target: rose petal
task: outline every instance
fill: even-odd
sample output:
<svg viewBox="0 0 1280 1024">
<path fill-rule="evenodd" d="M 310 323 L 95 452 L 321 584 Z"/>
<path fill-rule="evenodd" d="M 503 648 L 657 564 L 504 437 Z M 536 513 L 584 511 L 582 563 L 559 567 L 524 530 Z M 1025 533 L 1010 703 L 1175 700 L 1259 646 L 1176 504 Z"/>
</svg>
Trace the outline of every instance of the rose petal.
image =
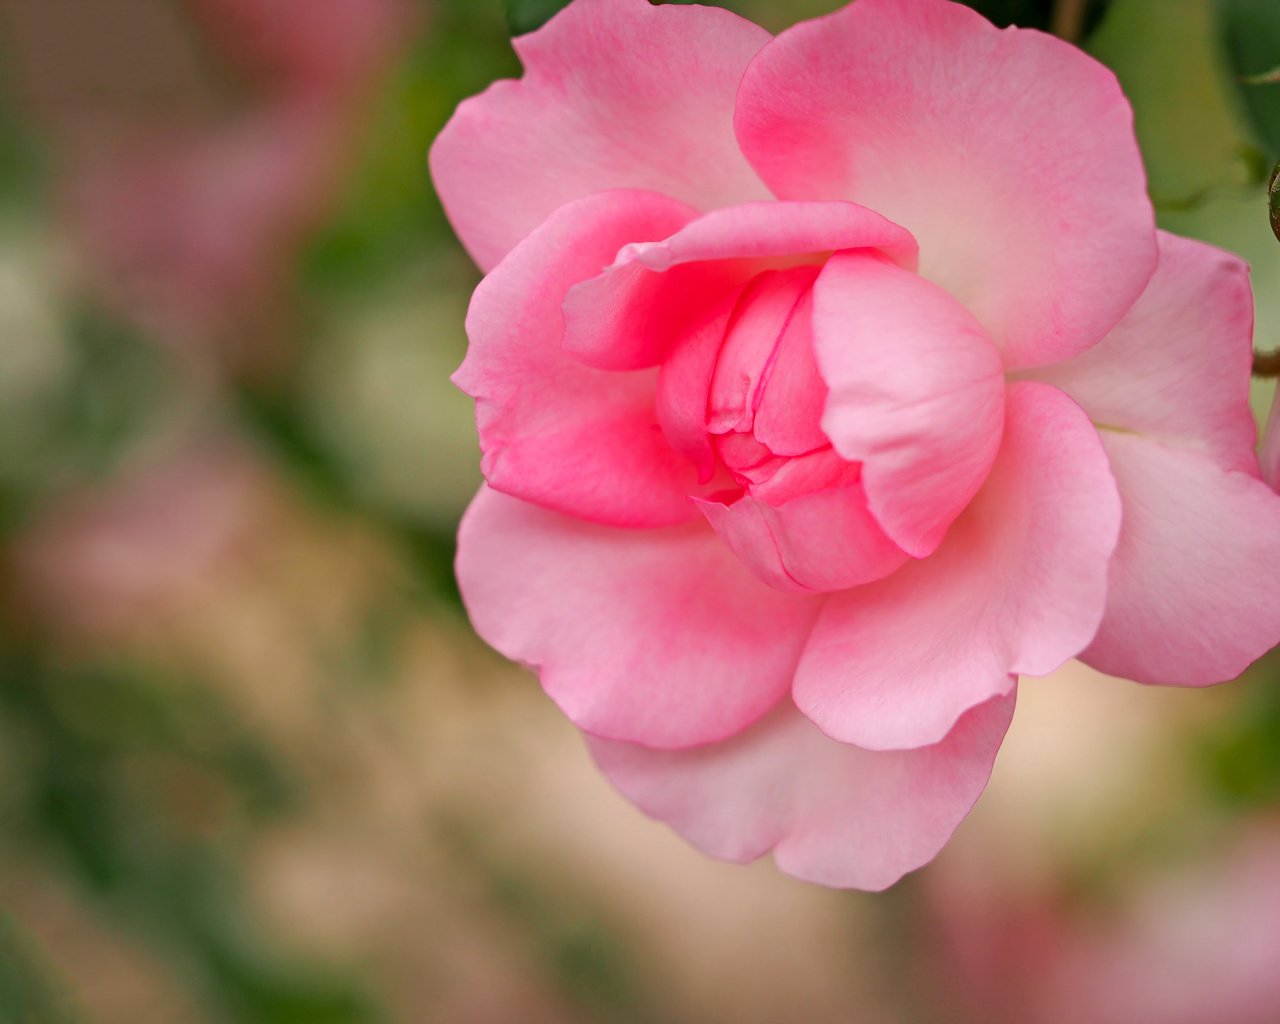
<svg viewBox="0 0 1280 1024">
<path fill-rule="evenodd" d="M 1205 456 L 1134 435 L 1101 432 L 1124 505 L 1124 524 L 1112 567 L 1106 613 L 1096 638 L 1081 659 L 1101 671 L 1149 683 L 1190 686 L 1206 685 L 1232 679 L 1280 640 L 1280 602 L 1276 597 L 1280 570 L 1280 498 L 1252 474 L 1224 471 Z"/>
<path fill-rule="evenodd" d="M 756 412 L 764 396 L 764 383 L 771 377 L 775 359 L 784 338 L 795 321 L 798 308 L 808 295 L 819 268 L 814 265 L 761 273 L 753 278 L 742 297 L 736 315 L 725 336 L 717 357 L 708 394 L 705 400 L 707 428 L 713 434 L 751 431 Z M 806 345 L 810 331 L 805 327 L 803 332 Z"/>
<path fill-rule="evenodd" d="M 826 885 L 881 890 L 935 857 L 984 788 L 1014 709 L 1013 694 L 972 709 L 940 744 L 911 751 L 873 752 L 830 740 L 786 702 L 747 732 L 727 742 L 685 751 L 659 751 L 587 737 L 593 757 L 617 788 L 647 814 L 664 821 L 709 856 L 746 863 L 772 850 L 778 866 L 790 875 Z"/>
<path fill-rule="evenodd" d="M 863 482 L 871 509 L 890 538 L 913 556 L 924 557 L 937 547 L 951 523 L 980 487 L 1000 444 L 1005 386 L 998 354 L 978 323 L 939 287 L 870 253 L 839 253 L 829 261 L 814 286 L 813 335 L 818 367 L 830 391 L 821 427 L 845 459 L 863 463 Z"/>
<path fill-rule="evenodd" d="M 905 267 L 914 267 L 917 246 L 909 233 L 872 211 L 851 203 L 756 203 L 712 211 L 660 242 L 637 242 L 620 251 L 617 261 L 599 276 L 574 288 L 565 301 L 566 347 L 585 362 L 606 369 L 635 369 L 656 364 L 666 357 L 683 324 L 712 297 L 733 290 L 760 271 L 778 266 L 818 262 L 829 252 L 842 249 L 874 248 Z"/>
<path fill-rule="evenodd" d="M 1249 408 L 1249 384 L 1252 355 L 1253 303 L 1247 264 L 1238 257 L 1197 241 L 1159 232 L 1160 263 L 1145 292 L 1119 325 L 1098 345 L 1074 359 L 1034 372 L 1033 376 L 1061 388 L 1079 402 L 1095 423 L 1146 435 L 1158 440 L 1205 453 L 1224 469 L 1257 474 L 1256 426 Z"/>
<path fill-rule="evenodd" d="M 653 6 L 644 0 L 577 0 L 537 31 L 513 41 L 526 71 L 523 79 L 498 81 L 482 94 L 463 102 L 433 144 L 430 159 L 433 180 L 450 220 L 464 245 L 482 268 L 488 270 L 559 205 L 605 189 L 634 188 L 661 191 L 703 210 L 770 196 L 736 146 L 731 124 L 734 99 L 744 68 L 770 35 L 752 23 L 716 7 Z"/>
<path fill-rule="evenodd" d="M 461 524 L 457 570 L 463 598 L 477 633 L 505 656 L 538 667 L 544 689 L 576 725 L 597 735 L 666 749 L 725 739 L 761 717 L 785 694 L 820 600 L 779 592 L 754 579 L 705 524 L 661 530 L 620 530 L 597 526 L 541 509 L 485 488 L 478 495 Z"/>
<path fill-rule="evenodd" d="M 775 454 L 793 456 L 800 455 L 828 445 L 830 440 L 820 426 L 829 391 L 818 370 L 814 351 L 812 323 L 813 296 L 811 287 L 801 299 L 787 325 L 768 373 L 753 419 L 752 433 Z"/>
<path fill-rule="evenodd" d="M 655 415 L 656 373 L 606 373 L 582 365 L 563 352 L 561 302 L 570 285 L 597 272 L 624 240 L 664 235 L 693 215 L 687 206 L 654 193 L 617 191 L 596 195 L 560 208 L 479 284 L 466 319 L 471 347 L 454 383 L 477 399 L 477 422 L 484 455 L 482 469 L 491 486 L 515 496 L 591 520 L 620 525 L 665 525 L 697 516 L 686 496 L 697 488 L 696 469 L 666 442 Z"/>
<path fill-rule="evenodd" d="M 1120 530 L 1121 504 L 1097 432 L 1074 401 L 1050 386 L 1027 382 L 1010 387 L 1004 440 L 986 484 L 934 556 L 908 565 L 886 580 L 831 596 L 824 608 L 798 667 L 793 695 L 798 707 L 832 737 L 872 749 L 910 748 L 939 741 L 968 708 L 1013 689 L 1015 674 L 1046 675 L 1085 648 L 1095 635 L 1106 602 L 1108 565 Z"/>
<path fill-rule="evenodd" d="M 1072 46 L 1035 31 L 997 29 L 967 7 L 938 0 L 860 0 L 829 16 L 799 24 L 768 44 L 750 65 L 739 93 L 735 124 L 743 151 L 780 199 L 849 199 L 867 206 L 913 231 L 921 246 L 921 273 L 946 288 L 969 308 L 997 342 L 1009 367 L 1047 364 L 1085 350 L 1113 327 L 1142 291 L 1155 265 L 1154 224 L 1129 106 L 1111 72 Z"/>
<path fill-rule="evenodd" d="M 910 557 L 890 541 L 868 510 L 864 493 L 857 480 L 802 495 L 778 507 L 745 494 L 728 505 L 711 499 L 696 502 L 728 547 L 765 582 L 784 590 L 815 591 L 842 590 L 885 577 L 903 565 Z"/>
</svg>

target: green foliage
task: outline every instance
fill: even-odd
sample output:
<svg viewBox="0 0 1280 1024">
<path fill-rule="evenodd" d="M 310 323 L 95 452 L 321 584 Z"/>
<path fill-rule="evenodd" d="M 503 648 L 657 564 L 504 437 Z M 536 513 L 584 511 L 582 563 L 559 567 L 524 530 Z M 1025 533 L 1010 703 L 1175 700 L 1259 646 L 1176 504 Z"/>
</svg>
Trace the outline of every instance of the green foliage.
<svg viewBox="0 0 1280 1024">
<path fill-rule="evenodd" d="M 87 1020 L 75 1007 L 69 995 L 67 979 L 58 976 L 42 952 L 20 928 L 17 921 L 9 915 L 0 911 L 0 1023 L 5 1024 L 83 1024 Z"/>
<path fill-rule="evenodd" d="M 1254 142 L 1237 102 L 1234 85 L 1215 28 L 1214 0 L 1185 0 L 1175 5 L 1154 5 L 1145 0 L 1114 0 L 1104 22 L 1090 41 L 1089 50 L 1116 72 L 1135 110 L 1135 126 L 1147 168 L 1150 190 L 1158 208 L 1179 209 L 1202 201 L 1210 192 L 1258 183 L 1257 161 L 1248 154 Z"/>
<path fill-rule="evenodd" d="M 469 0 L 442 0 L 433 17 L 433 31 L 418 35 L 392 72 L 360 142 L 361 159 L 338 211 L 304 255 L 303 279 L 315 294 L 362 291 L 422 254 L 424 244 L 457 246 L 430 185 L 426 159 L 431 142 L 461 100 L 482 90 L 495 80 L 520 74 L 496 0 L 480 3 Z"/>
<path fill-rule="evenodd" d="M 243 890 L 235 862 L 240 831 L 287 814 L 305 795 L 268 746 L 250 732 L 215 691 L 191 682 L 158 679 L 126 666 L 63 667 L 37 649 L 11 641 L 0 652 L 0 711 L 14 792 L 7 793 L 9 831 L 62 863 L 73 880 L 108 910 L 150 939 L 184 973 L 205 989 L 223 1019 L 238 1024 L 375 1024 L 385 1018 L 356 985 L 327 969 L 303 961 L 268 943 Z M 209 802 L 234 808 L 226 821 L 210 820 Z"/>
<path fill-rule="evenodd" d="M 1263 76 L 1280 65 L 1280 13 L 1274 0 L 1219 0 L 1221 22 L 1231 69 L 1239 82 L 1239 95 L 1258 140 L 1272 161 L 1280 158 L 1280 82 L 1249 82 L 1243 80 L 1251 76 Z"/>
<path fill-rule="evenodd" d="M 560 10 L 568 4 L 569 0 L 503 0 L 508 25 L 511 35 L 516 36 L 532 31 L 540 27 Z"/>
<path fill-rule="evenodd" d="M 1280 666 L 1272 659 L 1236 685 L 1245 693 L 1240 708 L 1231 719 L 1202 739 L 1197 747 L 1198 759 L 1205 779 L 1213 796 L 1223 803 L 1242 809 L 1266 808 L 1280 802 L 1280 684 Z"/>
</svg>

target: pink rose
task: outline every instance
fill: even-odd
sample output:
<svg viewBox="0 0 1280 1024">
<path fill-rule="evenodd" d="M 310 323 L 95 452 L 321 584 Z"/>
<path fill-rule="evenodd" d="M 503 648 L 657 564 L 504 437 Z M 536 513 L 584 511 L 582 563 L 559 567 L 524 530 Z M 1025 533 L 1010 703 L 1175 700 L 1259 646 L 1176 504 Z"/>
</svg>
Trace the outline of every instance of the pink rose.
<svg viewBox="0 0 1280 1024">
<path fill-rule="evenodd" d="M 1155 231 L 1128 105 L 1109 71 L 1066 43 L 1033 31 L 999 31 L 969 9 L 943 0 L 864 0 L 776 37 L 723 10 L 621 0 L 578 0 L 541 30 L 515 42 L 527 72 L 464 103 L 434 145 L 431 165 L 445 207 L 465 245 L 485 271 L 466 322 L 472 347 L 455 381 L 476 400 L 486 486 L 461 524 L 458 576 L 475 629 L 503 654 L 539 668 L 544 688 L 586 735 L 596 761 L 625 795 L 712 855 L 745 862 L 771 850 L 783 871 L 822 883 L 880 889 L 934 856 L 982 791 L 1012 713 L 1017 675 L 1045 675 L 1076 655 L 1103 671 L 1150 682 L 1197 686 L 1233 677 L 1280 637 L 1280 606 L 1271 589 L 1280 564 L 1280 499 L 1260 481 L 1248 397 L 1252 307 L 1246 265 L 1229 253 Z"/>
</svg>

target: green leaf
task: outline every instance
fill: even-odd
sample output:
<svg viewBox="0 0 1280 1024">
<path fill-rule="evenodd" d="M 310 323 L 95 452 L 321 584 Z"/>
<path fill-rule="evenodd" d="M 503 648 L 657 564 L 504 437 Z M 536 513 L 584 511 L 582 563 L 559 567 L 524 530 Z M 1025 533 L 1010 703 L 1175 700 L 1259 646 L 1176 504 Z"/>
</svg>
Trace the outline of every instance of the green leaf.
<svg viewBox="0 0 1280 1024">
<path fill-rule="evenodd" d="M 1154 4 L 1147 0 L 1114 0 L 1104 21 L 1088 44 L 1091 53 L 1115 71 L 1134 109 L 1136 131 L 1146 164 L 1151 195 L 1158 209 L 1183 209 L 1199 204 L 1214 190 L 1239 188 L 1260 182 L 1257 160 L 1249 157 L 1254 138 L 1237 100 L 1236 89 L 1215 27 L 1216 0 L 1183 0 L 1175 4 Z"/>
<path fill-rule="evenodd" d="M 539 28 L 563 8 L 567 6 L 570 0 L 503 0 L 509 28 L 512 36 L 521 35 Z"/>
<path fill-rule="evenodd" d="M 1272 159 L 1280 158 L 1280 82 L 1273 75 L 1280 70 L 1280 8 L 1274 0 L 1220 0 L 1219 13 L 1231 68 L 1238 81 L 1239 95 L 1258 140 Z"/>
</svg>

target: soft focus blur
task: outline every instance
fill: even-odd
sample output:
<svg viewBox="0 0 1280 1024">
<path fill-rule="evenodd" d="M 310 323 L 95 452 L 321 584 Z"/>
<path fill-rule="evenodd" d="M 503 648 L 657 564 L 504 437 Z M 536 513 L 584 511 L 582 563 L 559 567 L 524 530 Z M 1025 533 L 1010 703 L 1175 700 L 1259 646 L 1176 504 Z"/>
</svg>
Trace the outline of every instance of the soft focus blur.
<svg viewBox="0 0 1280 1024">
<path fill-rule="evenodd" d="M 1237 684 L 1206 691 L 1160 690 L 1104 678 L 1078 665 L 1027 684 L 988 793 L 939 860 L 882 896 L 828 891 L 783 878 L 767 862 L 744 868 L 708 861 L 614 795 L 532 677 L 485 649 L 470 632 L 451 579 L 452 533 L 480 475 L 469 402 L 447 382 L 464 351 L 463 312 L 478 275 L 453 239 L 425 174 L 428 143 L 459 100 L 518 70 L 507 35 L 537 24 L 557 3 L 467 0 L 0 0 L 0 1023 L 207 1024 L 790 1022 L 877 1024 L 1275 1024 L 1280 1021 L 1280 662 L 1265 659 Z M 1254 262 L 1259 349 L 1280 345 L 1280 246 L 1269 230 L 1263 182 L 1280 149 L 1280 87 L 1241 80 L 1280 65 L 1280 11 L 1271 0 L 1053 2 L 974 2 L 991 17 L 1068 33 L 1116 70 L 1132 99 L 1162 225 L 1239 251 Z M 835 0 L 742 0 L 728 5 L 774 30 L 837 6 Z M 1256 385 L 1260 417 L 1274 386 Z"/>
</svg>

